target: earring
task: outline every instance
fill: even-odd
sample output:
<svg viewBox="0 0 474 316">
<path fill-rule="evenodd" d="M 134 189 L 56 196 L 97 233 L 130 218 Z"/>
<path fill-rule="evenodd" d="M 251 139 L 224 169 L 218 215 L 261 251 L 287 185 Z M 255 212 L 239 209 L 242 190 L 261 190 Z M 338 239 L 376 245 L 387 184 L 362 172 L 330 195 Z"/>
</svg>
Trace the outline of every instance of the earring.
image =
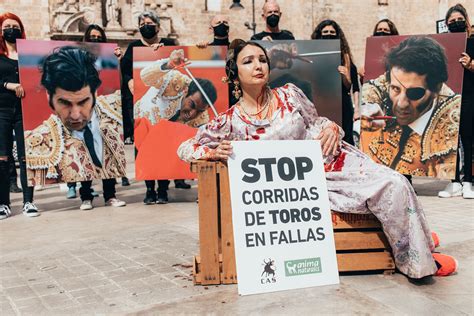
<svg viewBox="0 0 474 316">
<path fill-rule="evenodd" d="M 235 80 L 233 83 L 234 85 L 234 89 L 232 93 L 234 95 L 235 99 L 239 100 L 242 94 L 240 87 L 240 85 L 239 81 Z"/>
</svg>

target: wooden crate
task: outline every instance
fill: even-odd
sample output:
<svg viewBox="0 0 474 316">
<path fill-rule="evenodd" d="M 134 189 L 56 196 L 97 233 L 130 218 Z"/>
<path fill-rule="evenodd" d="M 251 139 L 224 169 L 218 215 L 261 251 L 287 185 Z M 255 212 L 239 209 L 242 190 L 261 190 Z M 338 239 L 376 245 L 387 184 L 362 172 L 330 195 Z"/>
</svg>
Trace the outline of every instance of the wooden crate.
<svg viewBox="0 0 474 316">
<path fill-rule="evenodd" d="M 194 284 L 208 285 L 237 283 L 230 194 L 227 166 L 219 162 L 200 161 L 191 163 L 191 170 L 198 174 L 199 224 L 199 236 L 200 254 L 194 257 L 193 268 Z M 390 273 L 394 271 L 395 267 L 388 242 L 382 230 L 380 222 L 371 214 L 353 214 L 332 212 L 332 217 L 339 272 L 374 271 L 382 271 Z"/>
</svg>

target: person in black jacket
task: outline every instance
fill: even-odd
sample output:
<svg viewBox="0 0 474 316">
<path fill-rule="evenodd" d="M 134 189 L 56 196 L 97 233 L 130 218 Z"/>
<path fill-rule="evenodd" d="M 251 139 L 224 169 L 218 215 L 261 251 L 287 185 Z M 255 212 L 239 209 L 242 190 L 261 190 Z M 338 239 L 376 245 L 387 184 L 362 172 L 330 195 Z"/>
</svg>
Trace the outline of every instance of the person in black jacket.
<svg viewBox="0 0 474 316">
<path fill-rule="evenodd" d="M 472 157 L 474 126 L 474 35 L 470 27 L 469 17 L 465 8 L 461 4 L 457 4 L 448 10 L 445 19 L 449 32 L 453 33 L 462 32 L 466 32 L 468 37 L 467 40 L 466 51 L 460 57 L 459 61 L 464 70 L 461 109 L 460 125 L 459 129 L 460 139 L 464 154 L 464 166 L 463 164 L 464 177 L 461 184 L 460 171 L 460 158 L 458 154 L 455 179 L 442 191 L 438 192 L 438 196 L 444 198 L 458 196 L 462 196 L 467 199 L 474 199 L 474 189 L 472 185 Z"/>
<path fill-rule="evenodd" d="M 133 120 L 133 47 L 152 47 L 157 50 L 160 46 L 176 46 L 180 44 L 175 40 L 170 38 L 163 38 L 159 37 L 160 21 L 159 17 L 153 11 L 145 11 L 138 16 L 138 24 L 141 36 L 139 40 L 134 41 L 129 44 L 121 60 L 122 86 L 122 98 L 124 126 L 124 137 L 133 140 L 133 129 L 134 127 Z M 157 203 L 164 204 L 168 202 L 167 189 L 168 191 L 169 180 L 158 180 L 158 189 L 156 193 L 155 188 L 155 180 L 146 180 L 145 182 L 147 189 L 146 195 L 143 203 L 148 205 Z M 189 189 L 192 187 L 183 180 L 175 180 L 175 188 Z"/>
<path fill-rule="evenodd" d="M 12 152 L 13 139 L 12 138 L 14 129 L 20 165 L 20 176 L 23 193 L 23 212 L 26 216 L 33 217 L 40 215 L 36 206 L 33 202 L 33 192 L 34 188 L 29 186 L 27 182 L 25 152 L 23 125 L 22 117 L 21 98 L 25 97 L 25 92 L 23 88 L 19 83 L 18 55 L 16 40 L 26 38 L 23 25 L 19 17 L 12 13 L 8 12 L 0 15 L 0 24 L 1 28 L 0 39 L 0 153 L 0 220 L 6 218 L 11 215 L 10 202 L 10 165 L 8 158 Z"/>
<path fill-rule="evenodd" d="M 268 0 L 270 1 L 266 1 L 262 9 L 263 10 L 262 17 L 266 23 L 266 27 L 265 31 L 255 34 L 251 37 L 251 40 L 295 40 L 294 36 L 290 31 L 286 30 L 280 30 L 279 25 L 280 19 L 282 15 L 280 8 L 277 2 L 273 0 Z"/>
</svg>

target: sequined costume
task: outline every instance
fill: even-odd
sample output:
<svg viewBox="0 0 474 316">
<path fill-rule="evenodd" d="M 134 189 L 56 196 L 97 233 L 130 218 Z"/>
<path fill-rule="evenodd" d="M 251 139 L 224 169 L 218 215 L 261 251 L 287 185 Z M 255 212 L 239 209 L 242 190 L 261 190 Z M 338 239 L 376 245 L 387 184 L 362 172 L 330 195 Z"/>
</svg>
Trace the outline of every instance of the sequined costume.
<svg viewBox="0 0 474 316">
<path fill-rule="evenodd" d="M 153 126 L 158 123 L 160 119 L 170 119 L 180 111 L 182 102 L 186 96 L 187 89 L 192 80 L 177 70 L 165 70 L 161 67 L 167 63 L 170 59 L 162 59 L 155 62 L 151 65 L 142 69 L 140 75 L 144 84 L 150 87 L 140 100 L 137 101 L 134 106 L 134 119 L 147 118 Z M 209 121 L 208 111 L 204 111 L 195 118 L 188 121 L 183 121 L 178 118 L 177 122 L 183 123 L 193 127 L 201 126 Z"/>
<path fill-rule="evenodd" d="M 81 140 L 72 136 L 70 131 L 65 127 L 58 116 L 54 114 L 32 131 L 25 132 L 26 158 L 28 181 L 30 185 L 41 185 L 62 182 L 68 182 L 87 181 L 95 179 L 110 179 L 124 176 L 126 164 L 123 139 L 123 135 L 120 92 L 97 97 L 94 110 L 99 119 L 99 126 L 103 142 L 103 159 L 102 168 L 97 167 L 93 162 L 85 143 Z"/>
<path fill-rule="evenodd" d="M 374 161 L 390 167 L 403 174 L 418 176 L 426 176 L 450 179 L 454 178 L 457 152 L 460 115 L 461 96 L 453 92 L 447 85 L 443 84 L 438 99 L 433 100 L 433 106 L 426 127 L 422 133 L 418 133 L 407 127 L 400 126 L 396 121 L 389 122 L 383 132 L 379 131 L 362 131 L 361 138 L 361 147 L 364 153 L 368 154 Z M 369 103 L 378 104 L 384 113 L 391 115 L 391 102 L 389 96 L 389 85 L 384 74 L 377 78 L 364 84 L 362 95 L 362 106 Z M 401 140 L 405 128 L 407 135 Z"/>
<path fill-rule="evenodd" d="M 373 213 L 380 221 L 391 246 L 398 269 L 409 277 L 418 278 L 434 274 L 437 268 L 431 254 L 434 246 L 424 213 L 411 186 L 405 177 L 389 168 L 379 165 L 354 147 L 342 141 L 343 131 L 338 126 L 340 151 L 336 156 L 324 156 L 326 176 L 331 209 L 339 212 L 364 214 Z M 222 140 L 291 140 L 314 139 L 324 128 L 336 125 L 326 118 L 319 117 L 315 107 L 296 86 L 289 84 L 272 90 L 277 97 L 278 105 L 270 120 L 254 120 L 245 115 L 235 106 L 200 128 L 196 136 L 183 143 L 178 150 L 179 157 L 186 161 L 198 159 L 212 159 L 215 149 Z"/>
</svg>

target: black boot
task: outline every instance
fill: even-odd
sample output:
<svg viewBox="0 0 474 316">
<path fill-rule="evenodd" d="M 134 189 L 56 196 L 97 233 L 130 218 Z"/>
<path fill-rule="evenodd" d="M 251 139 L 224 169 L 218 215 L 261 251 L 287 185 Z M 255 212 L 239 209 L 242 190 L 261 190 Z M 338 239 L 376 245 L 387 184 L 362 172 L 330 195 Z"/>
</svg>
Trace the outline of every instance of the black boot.
<svg viewBox="0 0 474 316">
<path fill-rule="evenodd" d="M 185 182 L 184 180 L 180 179 L 176 180 L 174 180 L 175 184 L 175 188 L 180 189 L 190 189 L 191 187 L 191 185 L 186 183 Z"/>
<path fill-rule="evenodd" d="M 167 191 L 165 190 L 158 190 L 158 195 L 157 202 L 155 203 L 160 204 L 167 204 L 168 202 L 168 198 Z"/>
<path fill-rule="evenodd" d="M 144 201 L 143 201 L 145 205 L 149 205 L 156 204 L 157 200 L 156 192 L 153 190 L 147 189 L 146 194 Z"/>
</svg>

